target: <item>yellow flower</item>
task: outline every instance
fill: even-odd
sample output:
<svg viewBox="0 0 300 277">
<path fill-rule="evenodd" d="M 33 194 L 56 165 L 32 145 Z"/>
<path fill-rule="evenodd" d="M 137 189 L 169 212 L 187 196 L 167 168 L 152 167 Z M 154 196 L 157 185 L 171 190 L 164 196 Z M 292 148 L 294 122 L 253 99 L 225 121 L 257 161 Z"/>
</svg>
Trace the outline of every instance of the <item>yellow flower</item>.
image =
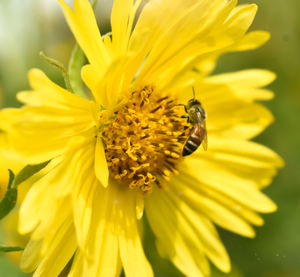
<svg viewBox="0 0 300 277">
<path fill-rule="evenodd" d="M 5 195 L 7 188 L 9 176 L 8 169 L 10 169 L 16 172 L 20 170 L 24 166 L 20 160 L 13 156 L 9 154 L 6 150 L 6 145 L 2 135 L 0 133 L 0 202 Z M 15 210 L 4 219 L 0 227 L 4 227 L 4 232 L 5 242 L 2 244 L 17 246 L 24 246 L 26 239 L 24 236 L 20 236 L 17 231 L 17 214 Z M 14 252 L 6 254 L 15 261 L 18 262 L 20 261 L 20 252 Z M 26 189 L 23 188 L 19 191 L 18 200 L 20 201 L 24 196 Z"/>
<path fill-rule="evenodd" d="M 4 196 L 6 192 L 9 179 L 8 168 L 16 172 L 20 170 L 24 165 L 21 161 L 19 161 L 17 157 L 12 156 L 7 150 L 7 145 L 4 138 L 3 133 L 2 135 L 0 131 L 0 202 Z M 11 214 L 4 219 L 1 225 L 4 229 L 5 244 L 7 245 L 20 246 L 24 246 L 28 240 L 22 236 L 19 235 L 17 231 L 17 214 L 15 209 Z M 21 255 L 20 252 L 13 252 L 11 253 L 7 253 L 8 257 L 19 263 Z M 25 192 L 23 186 L 18 195 L 20 201 L 24 196 Z M 0 107 L 2 104 L 2 92 L 0 86 Z"/>
<path fill-rule="evenodd" d="M 4 135 L 1 131 L 1 128 L 0 131 L 0 200 L 1 200 L 5 193 L 7 188 L 8 183 L 9 175 L 8 169 L 12 169 L 14 171 L 19 171 L 22 167 L 23 163 L 19 162 L 17 157 L 15 157 L 8 151 L 7 150 L 8 146 L 5 140 Z M 3 103 L 3 99 L 1 84 L 0 85 L 0 110 Z"/>
<path fill-rule="evenodd" d="M 229 257 L 216 231 L 215 224 L 245 237 L 255 237 L 253 225 L 263 225 L 263 220 L 258 214 L 276 211 L 276 205 L 260 191 L 269 183 L 283 162 L 273 151 L 249 140 L 265 129 L 274 120 L 269 111 L 254 101 L 271 99 L 273 93 L 261 88 L 274 80 L 274 74 L 264 70 L 250 70 L 214 76 L 209 76 L 219 55 L 226 52 L 253 49 L 264 43 L 270 35 L 261 31 L 246 33 L 254 18 L 257 7 L 253 5 L 236 6 L 237 1 L 217 0 L 163 0 L 151 0 L 144 5 L 135 27 L 134 21 L 142 0 L 115 0 L 111 16 L 112 38 L 106 35 L 102 40 L 89 0 L 74 0 L 74 11 L 63 0 L 59 0 L 71 30 L 90 62 L 82 68 L 82 78 L 92 93 L 94 100 L 87 100 L 69 92 L 50 81 L 40 70 L 34 69 L 28 74 L 32 91 L 18 93 L 18 99 L 25 104 L 21 109 L 6 109 L 0 113 L 0 126 L 10 147 L 28 163 L 33 164 L 51 160 L 41 177 L 35 179 L 20 209 L 19 232 L 31 234 L 31 239 L 24 252 L 21 264 L 22 269 L 28 272 L 35 271 L 34 276 L 58 276 L 73 256 L 72 266 L 68 276 L 118 276 L 123 268 L 127 276 L 153 276 L 152 269 L 143 251 L 141 228 L 142 219 L 146 216 L 156 237 L 156 245 L 161 255 L 170 259 L 186 276 L 205 276 L 210 274 L 208 259 L 224 272 L 230 271 Z M 181 117 L 186 111 L 177 104 L 186 104 L 192 97 L 192 86 L 207 115 L 208 150 L 204 152 L 201 147 L 191 155 L 182 158 L 182 149 L 189 134 L 184 130 L 193 128 Z"/>
</svg>

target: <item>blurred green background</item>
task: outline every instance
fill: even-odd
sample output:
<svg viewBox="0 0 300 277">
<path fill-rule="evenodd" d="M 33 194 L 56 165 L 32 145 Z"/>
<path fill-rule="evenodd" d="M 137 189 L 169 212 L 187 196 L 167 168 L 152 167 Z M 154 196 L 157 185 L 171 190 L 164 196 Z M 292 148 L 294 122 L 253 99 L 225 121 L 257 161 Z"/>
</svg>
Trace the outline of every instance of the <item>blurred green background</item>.
<svg viewBox="0 0 300 277">
<path fill-rule="evenodd" d="M 220 229 L 221 236 L 229 252 L 234 269 L 230 277 L 295 277 L 300 276 L 300 137 L 299 121 L 300 117 L 300 56 L 299 52 L 300 40 L 300 0 L 287 0 L 283 1 L 263 0 L 244 1 L 240 0 L 239 3 L 257 3 L 260 8 L 252 28 L 271 31 L 272 39 L 263 47 L 255 51 L 229 54 L 222 57 L 219 62 L 217 72 L 224 72 L 250 68 L 265 68 L 276 72 L 279 78 L 270 86 L 275 92 L 276 98 L 266 104 L 275 115 L 276 121 L 260 136 L 256 140 L 270 147 L 280 154 L 286 162 L 286 167 L 281 170 L 271 186 L 265 191 L 280 207 L 276 213 L 264 216 L 266 225 L 257 229 L 257 237 L 253 239 L 246 239 Z M 64 20 L 59 6 L 55 0 L 0 0 L 0 89 L 3 93 L 0 100 L 4 106 L 18 106 L 15 96 L 16 92 L 28 88 L 27 71 L 34 66 L 43 69 L 55 82 L 62 83 L 62 78 L 59 73 L 48 66 L 38 55 L 42 49 L 46 54 L 61 61 L 66 65 L 74 42 L 73 38 Z M 169 262 L 158 257 L 154 245 L 154 239 L 150 233 L 146 231 L 146 253 L 154 267 L 156 276 L 182 276 Z M 108 31 L 108 23 L 111 6 L 111 0 L 100 0 L 96 11 L 99 23 L 104 31 Z M 16 277 L 21 276 L 28 276 L 19 271 L 17 267 L 11 260 L 0 254 L 0 276 Z M 213 277 L 227 276 L 213 269 Z M 2 234 L 0 243 L 5 242 Z"/>
</svg>

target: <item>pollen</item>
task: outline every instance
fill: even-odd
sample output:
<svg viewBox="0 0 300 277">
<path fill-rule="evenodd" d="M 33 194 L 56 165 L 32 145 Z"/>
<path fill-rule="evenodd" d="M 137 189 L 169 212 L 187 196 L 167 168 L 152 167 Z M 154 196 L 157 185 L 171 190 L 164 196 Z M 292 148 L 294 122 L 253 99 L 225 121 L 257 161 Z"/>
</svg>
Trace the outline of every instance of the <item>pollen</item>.
<svg viewBox="0 0 300 277">
<path fill-rule="evenodd" d="M 182 151 L 183 145 L 187 137 L 184 130 L 187 129 L 187 125 L 186 120 L 179 118 L 183 111 L 178 106 L 177 100 L 169 96 L 162 96 L 157 93 L 153 87 L 146 87 L 141 90 L 132 92 L 127 103 L 115 112 L 113 120 L 102 133 L 105 146 L 105 152 L 111 177 L 119 181 L 131 189 L 139 189 L 146 193 L 151 191 L 154 185 L 161 188 L 164 180 L 169 180 L 172 174 L 177 174 L 177 170 L 178 164 L 182 158 Z"/>
</svg>

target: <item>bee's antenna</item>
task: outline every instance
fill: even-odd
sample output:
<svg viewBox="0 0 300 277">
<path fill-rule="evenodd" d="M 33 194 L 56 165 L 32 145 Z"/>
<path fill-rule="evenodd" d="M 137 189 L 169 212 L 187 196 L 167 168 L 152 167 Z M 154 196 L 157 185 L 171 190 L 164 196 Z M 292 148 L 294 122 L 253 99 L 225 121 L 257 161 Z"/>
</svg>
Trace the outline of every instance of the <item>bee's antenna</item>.
<svg viewBox="0 0 300 277">
<path fill-rule="evenodd" d="M 192 87 L 193 93 L 193 97 L 195 100 L 195 91 L 194 87 Z"/>
</svg>

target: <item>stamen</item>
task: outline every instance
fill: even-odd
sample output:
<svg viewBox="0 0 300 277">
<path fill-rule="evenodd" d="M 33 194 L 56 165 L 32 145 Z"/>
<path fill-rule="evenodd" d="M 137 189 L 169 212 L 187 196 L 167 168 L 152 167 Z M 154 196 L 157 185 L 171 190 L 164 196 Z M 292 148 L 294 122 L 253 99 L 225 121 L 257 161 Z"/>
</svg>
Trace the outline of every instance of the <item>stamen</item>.
<svg viewBox="0 0 300 277">
<path fill-rule="evenodd" d="M 185 119 L 179 118 L 182 114 L 181 110 L 177 109 L 178 104 L 175 98 L 168 96 L 161 97 L 157 91 L 152 87 L 146 87 L 141 90 L 132 92 L 127 104 L 114 113 L 114 118 L 110 125 L 106 127 L 102 134 L 106 147 L 105 152 L 111 176 L 125 185 L 132 189 L 139 189 L 145 193 L 151 191 L 153 185 L 161 188 L 163 179 L 168 180 L 172 174 L 177 174 L 177 167 L 181 157 L 182 148 L 187 136 L 183 131 L 188 126 Z"/>
</svg>

